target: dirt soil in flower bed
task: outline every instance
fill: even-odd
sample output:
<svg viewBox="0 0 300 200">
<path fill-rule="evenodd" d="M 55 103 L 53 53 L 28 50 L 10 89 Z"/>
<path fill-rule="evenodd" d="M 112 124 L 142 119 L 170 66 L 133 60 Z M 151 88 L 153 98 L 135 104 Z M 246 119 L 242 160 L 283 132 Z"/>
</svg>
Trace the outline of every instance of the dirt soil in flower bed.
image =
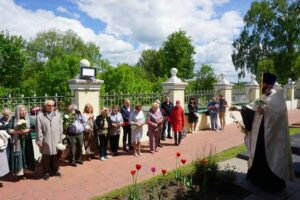
<svg viewBox="0 0 300 200">
<path fill-rule="evenodd" d="M 222 186 L 223 188 L 222 190 L 218 190 L 217 187 L 211 190 L 206 192 L 206 194 L 204 194 L 196 190 L 187 189 L 183 189 L 174 182 L 170 182 L 168 186 L 163 190 L 163 199 L 166 200 L 185 200 L 189 199 L 202 200 L 240 200 L 245 199 L 249 194 L 250 196 L 250 192 L 243 189 L 238 186 L 231 183 Z M 149 199 L 149 197 L 144 195 L 148 195 L 147 189 L 143 188 L 141 190 L 141 194 L 143 194 L 142 198 L 141 199 L 145 200 Z M 124 196 L 120 197 L 115 197 L 111 199 L 115 200 L 128 200 L 128 196 Z M 154 199 L 158 199 L 157 197 Z"/>
</svg>

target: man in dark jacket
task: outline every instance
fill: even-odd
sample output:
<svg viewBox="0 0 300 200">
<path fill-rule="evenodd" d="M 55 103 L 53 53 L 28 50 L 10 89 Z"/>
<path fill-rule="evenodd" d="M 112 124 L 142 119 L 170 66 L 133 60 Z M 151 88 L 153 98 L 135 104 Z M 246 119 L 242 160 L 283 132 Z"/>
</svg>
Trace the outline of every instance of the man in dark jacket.
<svg viewBox="0 0 300 200">
<path fill-rule="evenodd" d="M 126 145 L 126 141 L 128 138 L 128 145 L 129 149 L 133 150 L 131 139 L 131 127 L 129 123 L 129 117 L 133 110 L 130 105 L 130 101 L 129 99 L 125 99 L 124 101 L 124 105 L 121 109 L 121 113 L 124 121 L 123 132 L 123 150 L 126 151 L 127 151 Z"/>
<path fill-rule="evenodd" d="M 168 127 L 167 131 L 168 133 L 167 137 L 170 139 L 172 139 L 171 132 L 171 112 L 174 106 L 174 104 L 170 101 L 170 97 L 166 96 L 165 99 L 165 100 L 161 105 L 161 111 L 164 117 L 163 127 L 162 132 L 161 139 L 164 140 L 165 140 L 166 135 L 165 134 L 166 128 Z"/>
</svg>

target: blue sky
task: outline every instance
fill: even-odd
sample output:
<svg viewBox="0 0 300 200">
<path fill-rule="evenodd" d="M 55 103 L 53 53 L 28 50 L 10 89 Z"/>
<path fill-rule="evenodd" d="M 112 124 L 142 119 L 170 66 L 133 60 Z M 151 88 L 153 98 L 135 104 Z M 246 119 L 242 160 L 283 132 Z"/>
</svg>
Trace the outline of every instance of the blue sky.
<svg viewBox="0 0 300 200">
<path fill-rule="evenodd" d="M 243 27 L 243 17 L 251 5 L 251 0 L 162 0 L 109 0 L 111 1 L 102 0 L 0 0 L 0 8 L 1 16 L 0 20 L 0 30 L 7 30 L 11 33 L 21 35 L 27 39 L 34 38 L 36 33 L 53 28 L 63 31 L 71 29 L 86 41 L 91 41 L 95 43 L 100 47 L 103 58 L 107 58 L 113 65 L 123 62 L 131 64 L 135 64 L 143 50 L 153 48 L 159 48 L 168 35 L 180 29 L 185 30 L 192 39 L 196 50 L 195 60 L 197 70 L 201 64 L 211 64 L 214 68 L 216 73 L 225 72 L 228 79 L 233 81 L 237 80 L 237 75 L 231 62 L 232 44 L 233 40 L 238 37 L 240 32 Z"/>
</svg>

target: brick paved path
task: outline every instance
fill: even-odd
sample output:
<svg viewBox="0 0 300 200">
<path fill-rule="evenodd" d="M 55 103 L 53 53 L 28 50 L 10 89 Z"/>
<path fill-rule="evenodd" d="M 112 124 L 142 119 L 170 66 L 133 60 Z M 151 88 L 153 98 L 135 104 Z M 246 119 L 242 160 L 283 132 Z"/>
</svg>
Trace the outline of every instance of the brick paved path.
<svg viewBox="0 0 300 200">
<path fill-rule="evenodd" d="M 236 146 L 243 143 L 243 136 L 234 124 L 227 126 L 225 130 L 217 132 L 211 131 L 199 131 L 195 134 L 189 134 L 182 142 L 182 146 L 173 146 L 173 140 L 168 140 L 164 142 L 164 147 L 159 149 L 160 151 L 153 155 L 149 153 L 147 144 L 145 144 L 144 155 L 140 157 L 136 157 L 121 153 L 121 155 L 105 161 L 104 162 L 99 160 L 85 161 L 83 165 L 75 167 L 71 167 L 66 163 L 62 163 L 60 170 L 64 176 L 60 178 L 52 177 L 47 181 L 40 179 L 41 175 L 41 168 L 37 169 L 35 174 L 29 175 L 26 180 L 17 181 L 10 177 L 6 177 L 2 178 L 4 185 L 0 190 L 0 200 L 17 199 L 23 200 L 28 199 L 55 199 L 57 200 L 62 199 L 66 200 L 71 199 L 88 199 L 92 197 L 100 195 L 120 187 L 130 184 L 131 180 L 130 170 L 134 168 L 137 163 L 142 165 L 142 169 L 140 174 L 139 179 L 146 179 L 151 177 L 150 168 L 154 166 L 160 171 L 163 168 L 170 170 L 175 167 L 175 153 L 178 151 L 182 153 L 182 158 L 186 158 L 190 161 L 195 159 L 199 155 L 203 155 L 203 152 L 208 152 L 211 146 L 215 148 L 217 152 Z M 289 112 L 289 119 L 290 123 L 294 123 L 300 121 L 300 109 Z"/>
</svg>

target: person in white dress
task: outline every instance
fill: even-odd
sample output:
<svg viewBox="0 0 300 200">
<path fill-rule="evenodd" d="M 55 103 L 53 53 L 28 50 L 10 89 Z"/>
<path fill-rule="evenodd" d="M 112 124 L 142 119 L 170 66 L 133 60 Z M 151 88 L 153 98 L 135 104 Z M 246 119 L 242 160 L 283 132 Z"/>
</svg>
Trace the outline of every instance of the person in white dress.
<svg viewBox="0 0 300 200">
<path fill-rule="evenodd" d="M 133 152 L 134 156 L 140 156 L 142 155 L 140 146 L 141 140 L 143 133 L 143 126 L 145 123 L 145 119 L 144 114 L 142 110 L 142 106 L 139 104 L 135 106 L 135 111 L 131 113 L 131 114 L 129 118 L 129 122 L 131 125 L 131 136 L 132 144 L 134 149 Z"/>
</svg>

